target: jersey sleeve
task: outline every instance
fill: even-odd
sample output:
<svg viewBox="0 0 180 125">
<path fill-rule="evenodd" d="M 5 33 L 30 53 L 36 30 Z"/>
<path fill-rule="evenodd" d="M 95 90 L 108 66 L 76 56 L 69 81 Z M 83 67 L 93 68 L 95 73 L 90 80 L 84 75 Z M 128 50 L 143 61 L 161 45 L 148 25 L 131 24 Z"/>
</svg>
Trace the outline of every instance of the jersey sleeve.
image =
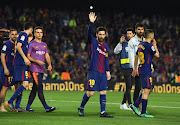
<svg viewBox="0 0 180 125">
<path fill-rule="evenodd" d="M 109 57 L 108 57 L 110 50 L 108 46 L 106 48 L 107 50 L 105 58 L 105 65 L 106 71 L 110 71 L 109 64 Z"/>
<path fill-rule="evenodd" d="M 7 54 L 8 48 L 8 46 L 5 42 L 2 48 L 1 53 Z"/>
<path fill-rule="evenodd" d="M 30 55 L 32 52 L 33 46 L 31 42 L 29 45 L 28 52 Z"/>
<path fill-rule="evenodd" d="M 94 23 L 90 22 L 88 27 L 87 34 L 87 42 L 90 43 L 91 43 L 93 38 L 92 33 L 93 24 Z"/>
<path fill-rule="evenodd" d="M 151 54 L 153 55 L 157 52 L 156 51 L 153 45 L 151 44 L 150 43 L 149 49 Z"/>
<path fill-rule="evenodd" d="M 23 44 L 24 44 L 25 40 L 27 36 L 25 34 L 21 34 L 18 38 L 17 43 L 19 42 Z"/>
<path fill-rule="evenodd" d="M 131 39 L 128 43 L 128 55 L 130 62 L 130 67 L 134 69 L 134 58 L 137 51 L 136 52 L 133 44 L 134 41 Z"/>
<path fill-rule="evenodd" d="M 121 52 L 122 48 L 122 44 L 118 43 L 115 48 L 114 51 L 115 54 L 119 54 Z"/>
<path fill-rule="evenodd" d="M 48 48 L 46 43 L 45 45 L 46 49 L 45 47 L 45 53 L 48 53 Z"/>
</svg>

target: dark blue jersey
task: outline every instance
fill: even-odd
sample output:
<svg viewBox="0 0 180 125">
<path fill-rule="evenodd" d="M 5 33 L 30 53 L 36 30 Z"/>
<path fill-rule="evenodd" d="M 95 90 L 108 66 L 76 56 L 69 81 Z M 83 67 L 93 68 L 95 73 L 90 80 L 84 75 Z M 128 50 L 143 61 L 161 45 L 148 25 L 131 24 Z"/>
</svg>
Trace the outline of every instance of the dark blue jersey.
<svg viewBox="0 0 180 125">
<path fill-rule="evenodd" d="M 22 49 L 25 55 L 26 56 L 27 56 L 28 48 L 28 37 L 27 33 L 23 32 L 20 32 L 17 40 L 17 45 L 19 42 L 22 43 Z M 16 51 L 15 60 L 15 65 L 25 65 L 24 59 L 22 57 L 19 53 L 20 52 Z"/>
<path fill-rule="evenodd" d="M 147 75 L 151 74 L 151 68 L 152 58 L 156 52 L 152 44 L 147 42 L 142 42 L 138 45 L 138 49 L 136 53 L 139 57 L 140 58 L 140 62 L 138 70 L 139 70 L 139 74 L 147 74 Z"/>
<path fill-rule="evenodd" d="M 2 48 L 1 53 L 2 53 L 6 54 L 5 58 L 6 60 L 6 64 L 8 67 L 14 65 L 14 54 L 15 44 L 13 43 L 9 40 L 5 42 Z"/>
<path fill-rule="evenodd" d="M 110 71 L 109 66 L 109 60 L 108 56 L 109 48 L 106 43 L 99 43 L 96 38 L 93 37 L 91 33 L 93 25 L 93 23 L 90 23 L 87 31 L 87 38 L 88 38 L 87 40 L 89 44 L 89 49 L 90 53 L 89 55 L 90 59 L 89 68 L 87 69 L 91 70 L 98 71 L 96 72 L 106 73 L 106 71 Z"/>
</svg>

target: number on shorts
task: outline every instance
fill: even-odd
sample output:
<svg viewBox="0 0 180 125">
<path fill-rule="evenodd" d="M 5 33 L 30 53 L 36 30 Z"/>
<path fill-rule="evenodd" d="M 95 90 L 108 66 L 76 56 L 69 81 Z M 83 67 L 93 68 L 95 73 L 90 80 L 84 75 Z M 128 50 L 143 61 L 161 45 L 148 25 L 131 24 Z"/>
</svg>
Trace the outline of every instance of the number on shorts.
<svg viewBox="0 0 180 125">
<path fill-rule="evenodd" d="M 14 76 L 9 76 L 8 78 L 8 82 L 11 84 L 13 77 Z"/>
<path fill-rule="evenodd" d="M 89 85 L 93 86 L 94 84 L 95 86 L 95 80 L 93 79 L 89 79 Z"/>
<path fill-rule="evenodd" d="M 27 79 L 28 77 L 28 71 L 25 71 L 25 75 Z"/>
</svg>

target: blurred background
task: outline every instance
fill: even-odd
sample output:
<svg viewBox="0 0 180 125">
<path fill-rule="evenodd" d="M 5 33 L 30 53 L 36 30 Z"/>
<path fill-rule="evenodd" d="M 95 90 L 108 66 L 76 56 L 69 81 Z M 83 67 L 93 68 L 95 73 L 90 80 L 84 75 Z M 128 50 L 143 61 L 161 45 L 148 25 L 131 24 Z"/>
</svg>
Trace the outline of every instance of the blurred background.
<svg viewBox="0 0 180 125">
<path fill-rule="evenodd" d="M 86 32 L 89 22 L 88 15 L 90 10 L 88 6 L 93 5 L 93 10 L 99 16 L 95 23 L 94 30 L 99 26 L 104 25 L 107 29 L 107 35 L 106 42 L 111 50 L 109 55 L 110 61 L 110 66 L 112 77 L 112 81 L 124 81 L 124 79 L 119 64 L 118 56 L 112 53 L 119 40 L 121 35 L 126 33 L 126 28 L 130 27 L 134 28 L 135 24 L 138 22 L 144 23 L 145 28 L 152 28 L 155 32 L 155 38 L 158 44 L 158 48 L 160 52 L 160 59 L 154 59 L 153 62 L 154 67 L 153 80 L 155 82 L 176 83 L 180 82 L 180 18 L 179 9 L 180 1 L 168 1 L 168 3 L 156 0 L 136 1 L 138 0 L 130 1 L 117 1 L 113 0 L 109 1 L 86 0 L 62 1 L 53 0 L 49 1 L 35 0 L 28 1 L 22 0 L 0 0 L 0 29 L 9 29 L 14 28 L 18 30 L 18 32 L 22 31 L 24 22 L 28 21 L 32 22 L 34 26 L 42 26 L 44 30 L 44 36 L 43 41 L 47 43 L 52 60 L 53 70 L 52 72 L 46 72 L 44 75 L 44 80 L 53 79 L 58 79 L 65 80 L 62 76 L 62 72 L 67 72 L 70 76 L 70 80 L 80 80 L 85 83 L 87 82 L 88 54 L 88 47 L 86 41 Z M 6 40 L 7 33 L 5 31 L 0 33 L 1 47 L 4 40 Z"/>
</svg>

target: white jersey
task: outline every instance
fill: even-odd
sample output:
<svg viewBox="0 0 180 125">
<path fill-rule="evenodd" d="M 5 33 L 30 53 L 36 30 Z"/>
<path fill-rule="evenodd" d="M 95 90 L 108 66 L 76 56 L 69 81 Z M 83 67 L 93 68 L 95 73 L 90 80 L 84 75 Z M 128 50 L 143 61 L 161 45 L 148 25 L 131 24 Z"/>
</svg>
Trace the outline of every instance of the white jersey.
<svg viewBox="0 0 180 125">
<path fill-rule="evenodd" d="M 128 54 L 130 62 L 130 68 L 133 68 L 134 70 L 134 63 L 135 57 L 138 47 L 139 43 L 141 42 L 137 36 L 136 34 L 134 37 L 129 40 L 128 45 Z M 143 37 L 143 42 L 145 40 Z M 138 66 L 139 64 L 139 59 L 138 61 Z"/>
</svg>

